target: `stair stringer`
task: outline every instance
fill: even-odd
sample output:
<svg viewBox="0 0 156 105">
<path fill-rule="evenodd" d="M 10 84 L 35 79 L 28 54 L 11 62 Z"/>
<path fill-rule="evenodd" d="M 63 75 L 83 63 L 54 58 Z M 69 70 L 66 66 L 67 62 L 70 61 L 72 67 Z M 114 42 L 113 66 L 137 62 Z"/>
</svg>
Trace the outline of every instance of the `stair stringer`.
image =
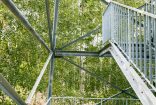
<svg viewBox="0 0 156 105">
<path fill-rule="evenodd" d="M 100 54 L 103 55 L 105 53 L 109 51 L 119 66 L 124 75 L 130 84 L 136 94 L 140 100 L 143 105 L 156 105 L 156 97 L 154 95 L 143 80 L 135 70 L 132 66 L 131 64 L 125 57 L 114 43 L 110 41 L 110 45 L 107 49 L 103 50 L 104 51 Z"/>
</svg>

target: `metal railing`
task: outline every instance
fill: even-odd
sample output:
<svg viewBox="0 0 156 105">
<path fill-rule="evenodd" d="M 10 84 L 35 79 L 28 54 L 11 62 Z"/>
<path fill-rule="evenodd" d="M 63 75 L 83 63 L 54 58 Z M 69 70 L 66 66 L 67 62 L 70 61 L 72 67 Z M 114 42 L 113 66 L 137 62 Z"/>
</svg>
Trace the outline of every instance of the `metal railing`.
<svg viewBox="0 0 156 105">
<path fill-rule="evenodd" d="M 53 97 L 51 98 L 53 105 L 142 105 L 138 99 L 134 99 L 122 98 L 90 98 L 74 97 Z"/>
<path fill-rule="evenodd" d="M 153 14 L 156 14 L 156 3 L 155 2 L 153 3 L 146 3 L 140 8 L 138 9 L 140 9 Z"/>
<path fill-rule="evenodd" d="M 108 7 L 103 17 L 103 31 L 105 35 L 104 36 L 104 42 L 111 40 L 116 44 L 117 44 L 120 50 L 121 50 L 140 72 L 146 81 L 151 85 L 153 89 L 155 89 L 156 79 L 156 58 L 155 60 L 156 54 L 155 48 L 156 44 L 156 38 L 155 34 L 156 22 L 156 16 L 153 14 L 146 12 L 130 7 L 115 2 L 111 2 Z M 52 98 L 52 103 L 57 105 L 62 104 L 66 104 L 68 105 L 73 103 L 71 102 L 75 102 L 73 104 L 79 105 L 83 104 L 84 105 L 100 104 L 109 105 L 117 105 L 122 104 L 133 105 L 135 104 L 140 105 L 140 103 L 136 102 L 137 103 L 134 102 L 139 100 L 129 99 L 116 99 L 110 98 L 106 99 L 100 98 L 68 98 L 70 97 L 65 98 L 59 97 L 51 98 L 52 94 L 52 85 L 54 65 L 54 60 L 55 56 L 52 54 L 56 52 L 55 50 L 56 42 L 56 32 L 58 12 L 58 0 L 55 0 L 54 18 L 53 25 L 53 31 L 50 31 L 51 26 L 50 25 L 50 18 L 47 18 L 49 26 L 50 47 L 51 48 L 48 47 L 44 41 L 40 36 L 34 29 L 29 22 L 22 14 L 20 11 L 14 4 L 11 0 L 2 0 L 2 1 L 14 14 L 23 24 L 38 40 L 48 51 L 49 52 L 49 56 L 42 69 L 36 81 L 34 86 L 27 99 L 25 103 L 16 93 L 11 87 L 7 81 L 1 76 L 2 79 L 4 80 L 0 82 L 0 87 L 13 99 L 19 104 L 30 104 L 33 96 L 39 84 L 49 62 L 50 62 L 51 66 L 50 67 L 49 77 L 48 96 L 47 104 L 50 104 Z M 99 29 L 101 28 L 99 27 L 94 30 L 75 40 L 69 43 L 62 47 L 62 49 L 90 35 Z M 113 87 L 127 94 L 130 94 L 125 91 L 110 83 L 112 87 Z M 46 1 L 47 9 L 47 17 L 50 17 L 48 6 L 48 1 Z M 91 54 L 91 56 L 95 55 L 98 56 L 97 53 L 85 53 L 86 55 L 84 56 Z M 70 54 L 76 54 L 72 52 L 68 52 Z M 71 63 L 78 67 L 80 67 L 71 62 L 69 63 Z M 62 100 L 63 98 L 63 103 L 59 100 Z M 70 101 L 70 100 L 74 100 L 75 101 Z"/>
<path fill-rule="evenodd" d="M 116 44 L 117 44 L 119 48 L 126 56 L 140 73 L 143 77 L 150 85 L 156 92 L 156 89 L 156 62 L 156 52 L 155 48 L 156 44 L 156 15 L 155 15 L 151 13 L 147 12 L 134 8 L 112 1 L 107 8 L 107 9 L 103 16 L 103 27 L 102 32 L 103 30 L 103 40 L 105 44 L 108 40 L 110 40 Z"/>
</svg>

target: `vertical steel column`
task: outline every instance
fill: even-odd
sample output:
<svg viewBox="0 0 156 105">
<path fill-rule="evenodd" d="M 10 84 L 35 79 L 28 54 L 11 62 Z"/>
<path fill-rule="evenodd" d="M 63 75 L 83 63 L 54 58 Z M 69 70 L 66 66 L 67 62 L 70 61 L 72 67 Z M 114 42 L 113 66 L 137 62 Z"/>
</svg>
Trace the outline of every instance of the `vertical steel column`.
<svg viewBox="0 0 156 105">
<path fill-rule="evenodd" d="M 112 28 L 113 24 L 112 20 L 113 16 L 112 17 L 113 13 L 112 15 L 113 10 L 112 12 L 113 4 L 111 2 L 110 6 L 110 10 L 109 8 L 110 12 L 109 10 L 110 20 L 110 24 L 109 22 L 110 26 L 110 30 L 109 28 L 110 32 L 110 38 L 111 40 L 113 36 L 113 32 Z"/>
<path fill-rule="evenodd" d="M 114 36 L 113 41 L 117 40 L 116 39 L 116 5 L 113 5 L 113 10 L 114 16 L 113 20 L 114 24 L 113 30 L 114 28 Z"/>
<path fill-rule="evenodd" d="M 139 55 L 140 63 L 139 65 L 141 66 L 139 66 L 141 71 L 142 71 L 142 27 L 141 26 L 142 22 L 141 18 L 141 14 L 139 14 L 139 31 L 140 29 L 139 34 L 140 35 L 139 39 L 140 37 L 139 42 L 139 53 L 140 57 Z"/>
<path fill-rule="evenodd" d="M 147 17 L 148 16 L 144 15 L 144 74 L 146 78 L 147 76 L 146 66 L 147 68 L 146 59 L 147 56 L 145 55 L 147 54 L 146 49 L 147 49 L 146 42 L 147 30 L 146 31 L 147 25 Z M 146 3 L 145 10 L 146 12 L 147 10 L 147 5 Z"/>
<path fill-rule="evenodd" d="M 125 23 L 126 21 L 126 8 L 122 8 L 122 44 L 124 45 L 121 46 L 124 51 L 126 51 L 125 46 L 126 46 L 125 33 L 126 35 L 125 28 L 127 24 Z"/>
<path fill-rule="evenodd" d="M 149 40 L 148 38 L 149 42 L 149 45 L 148 43 L 149 49 L 149 79 L 151 83 L 152 81 L 152 73 L 153 75 L 152 70 L 152 43 L 151 45 L 152 41 L 151 43 L 152 37 L 152 35 L 153 31 L 152 33 L 153 29 L 152 31 L 153 25 L 152 27 L 152 22 L 153 18 L 152 20 L 150 16 L 149 19 Z"/>
<path fill-rule="evenodd" d="M 146 68 L 147 76 L 148 80 L 150 76 L 148 75 L 150 74 L 149 71 L 150 73 L 149 68 L 149 59 L 150 59 L 149 55 L 150 57 L 149 52 L 150 54 L 149 50 L 150 48 L 149 47 L 149 43 L 150 35 L 149 37 L 150 33 L 150 17 L 148 15 L 147 20 L 147 28 L 146 41 L 146 47 L 147 45 L 146 53 Z"/>
<path fill-rule="evenodd" d="M 102 105 L 102 98 L 101 100 L 101 105 Z"/>
<path fill-rule="evenodd" d="M 47 21 L 48 25 L 49 37 L 50 41 L 49 39 L 50 43 L 50 46 L 52 50 L 52 34 L 51 25 L 51 21 L 50 16 L 51 18 L 49 4 L 49 0 L 45 0 L 46 9 Z M 48 96 L 46 104 L 47 105 L 51 103 L 51 98 L 52 90 L 51 92 L 52 85 L 51 87 L 52 83 L 51 74 L 53 77 L 53 72 L 52 72 L 54 68 L 52 67 L 54 67 L 53 64 L 53 59 L 52 61 L 53 58 L 51 58 L 50 65 L 49 79 L 48 90 Z M 53 57 L 53 55 L 51 56 Z"/>
<path fill-rule="evenodd" d="M 131 48 L 132 54 L 132 58 L 131 58 L 134 62 L 134 20 L 135 20 L 134 16 L 134 12 L 132 10 L 132 36 L 131 34 L 132 38 L 132 50 Z"/>
<path fill-rule="evenodd" d="M 122 7 L 120 7 L 120 46 L 122 46 Z"/>
<path fill-rule="evenodd" d="M 129 21 L 128 18 L 129 13 L 128 15 L 128 9 L 125 9 L 126 13 L 126 21 L 125 25 L 126 29 L 126 35 L 125 33 L 126 37 L 126 53 L 128 56 L 129 44 L 129 39 L 128 41 L 129 37 L 128 34 L 129 28 L 128 30 L 129 26 L 128 21 Z"/>
<path fill-rule="evenodd" d="M 118 25 L 117 27 L 118 23 L 118 19 L 117 15 L 118 17 L 117 9 L 117 5 L 113 4 L 115 5 L 115 13 L 114 11 L 115 15 L 115 34 L 116 32 L 115 37 L 115 41 L 119 40 L 118 39 L 118 29 L 117 31 Z"/>
<path fill-rule="evenodd" d="M 156 49 L 156 20 L 156 19 L 154 19 L 154 45 Z M 154 76 L 154 80 L 156 83 L 156 50 L 154 52 L 155 63 L 154 68 L 155 72 Z"/>
<path fill-rule="evenodd" d="M 132 47 L 131 40 L 131 13 L 129 9 L 128 10 L 128 38 L 129 42 L 128 40 L 129 44 L 129 51 L 128 49 L 129 53 L 129 58 L 131 58 L 131 45 Z"/>
<path fill-rule="evenodd" d="M 135 42 L 135 55 L 136 53 L 135 57 L 136 61 L 136 65 L 138 66 L 138 13 L 136 12 L 135 16 L 136 14 L 136 21 L 135 22 L 136 26 L 136 30 L 135 37 L 136 37 Z"/>
<path fill-rule="evenodd" d="M 119 7 L 119 44 L 121 47 L 121 7 Z"/>
<path fill-rule="evenodd" d="M 128 35 L 127 37 L 128 33 L 128 26 L 127 21 L 128 23 L 128 18 L 127 9 L 125 7 L 124 12 L 125 12 L 124 16 L 125 14 L 124 18 L 125 16 L 124 21 L 124 29 L 123 29 L 125 33 L 124 34 L 125 37 L 123 38 L 125 39 L 124 44 L 126 55 L 128 51 L 127 47 L 128 45 Z"/>
<path fill-rule="evenodd" d="M 110 38 L 109 36 L 110 40 L 112 36 L 111 35 L 112 31 L 111 33 L 112 30 L 111 29 L 112 24 L 111 23 L 111 15 L 112 9 L 111 11 L 112 6 L 112 2 L 110 5 L 110 6 L 108 14 L 109 14 L 109 32 Z"/>
<path fill-rule="evenodd" d="M 55 51 L 56 43 L 56 33 L 57 27 L 58 13 L 59 0 L 55 0 L 54 11 L 54 17 L 52 31 L 52 38 L 51 42 L 52 44 L 51 49 L 54 53 Z M 52 58 L 51 59 L 50 68 L 49 77 L 48 92 L 48 100 L 51 96 L 52 98 L 52 91 L 53 85 L 52 84 L 54 72 L 54 68 L 55 56 L 54 58 L 55 54 L 53 54 Z M 51 105 L 51 99 L 48 104 L 49 105 Z"/>
<path fill-rule="evenodd" d="M 118 45 L 120 40 L 119 33 L 119 6 L 117 4 L 117 35 L 118 41 L 117 39 L 117 43 Z"/>
<path fill-rule="evenodd" d="M 153 55 L 155 55 L 155 51 L 156 50 L 152 49 L 152 74 L 153 72 L 152 78 L 152 82 L 155 81 L 156 82 L 155 78 L 156 80 L 155 69 L 155 63 L 154 62 L 156 61 L 153 60 L 155 56 Z M 156 33 L 154 32 L 156 31 L 155 28 L 155 20 L 154 18 L 152 23 L 153 25 L 153 33 L 152 40 L 153 38 L 152 43 L 152 47 L 156 48 L 155 43 L 154 39 L 155 41 L 154 37 Z M 152 11 L 153 9 L 153 13 L 154 15 L 156 10 L 155 9 L 156 2 L 155 2 L 152 7 L 153 7 Z M 153 0 L 153 1 L 154 1 L 155 0 Z M 155 86 L 156 86 L 156 85 L 155 84 Z"/>
<path fill-rule="evenodd" d="M 122 19 L 123 24 L 122 29 L 123 30 L 121 34 L 122 34 L 122 44 L 124 44 L 120 47 L 126 52 L 126 23 L 125 25 L 126 21 L 126 8 L 123 8 L 122 12 L 123 10 Z"/>
<path fill-rule="evenodd" d="M 111 4 L 111 39 L 114 40 L 115 32 L 115 27 L 114 29 L 115 23 L 114 19 L 115 15 L 114 13 L 115 9 L 114 11 L 114 6 L 115 5 Z"/>
<path fill-rule="evenodd" d="M 50 17 L 51 17 L 50 13 L 49 0 L 45 0 L 46 10 L 47 19 L 48 27 L 49 36 L 50 42 L 50 46 L 52 49 L 52 33 L 51 30 L 52 32 L 51 27 L 51 21 Z"/>
<path fill-rule="evenodd" d="M 121 42 L 120 46 L 122 49 L 123 45 L 123 38 L 122 40 L 123 36 L 122 30 L 123 24 L 123 8 L 121 6 L 120 11 L 120 44 Z"/>
<path fill-rule="evenodd" d="M 117 42 L 119 45 L 119 6 L 117 4 Z"/>
</svg>

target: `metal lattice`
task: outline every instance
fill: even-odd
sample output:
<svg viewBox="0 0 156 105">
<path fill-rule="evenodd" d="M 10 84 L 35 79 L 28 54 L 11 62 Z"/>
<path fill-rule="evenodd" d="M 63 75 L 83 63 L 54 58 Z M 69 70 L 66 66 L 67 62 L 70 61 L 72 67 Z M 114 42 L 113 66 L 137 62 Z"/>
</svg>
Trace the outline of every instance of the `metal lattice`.
<svg viewBox="0 0 156 105">
<path fill-rule="evenodd" d="M 156 44 L 156 35 L 155 31 L 156 25 L 155 7 L 153 3 L 154 1 L 150 4 L 146 4 L 142 7 L 145 11 L 134 8 L 112 1 L 109 3 L 104 0 L 101 0 L 105 3 L 109 5 L 108 6 L 103 16 L 103 24 L 102 28 L 103 34 L 103 40 L 105 45 L 104 48 L 97 52 L 75 51 L 63 51 L 63 49 L 67 47 L 80 40 L 89 36 L 93 33 L 99 30 L 102 27 L 98 27 L 77 39 L 72 41 L 65 45 L 59 50 L 56 50 L 56 32 L 57 24 L 58 10 L 59 0 L 55 0 L 53 26 L 51 26 L 50 21 L 49 1 L 45 0 L 46 6 L 47 19 L 49 32 L 50 44 L 50 49 L 46 44 L 40 36 L 33 28 L 27 19 L 22 15 L 20 11 L 11 0 L 1 0 L 14 14 L 23 24 L 38 40 L 47 50 L 49 53 L 49 55 L 30 93 L 25 102 L 23 101 L 11 86 L 0 73 L 0 88 L 16 102 L 17 104 L 22 105 L 30 104 L 33 96 L 38 86 L 47 67 L 49 62 L 50 62 L 49 80 L 47 104 L 49 105 L 56 102 L 57 104 L 62 102 L 57 100 L 63 99 L 61 98 L 52 97 L 52 85 L 54 68 L 54 64 L 56 57 L 71 56 L 84 56 L 107 57 L 112 57 L 116 60 L 122 71 L 134 90 L 142 103 L 142 104 L 147 105 L 152 105 L 156 104 L 156 99 L 151 90 L 156 91 L 156 85 L 155 87 L 156 77 L 156 52 L 155 48 Z M 88 73 L 92 76 L 96 77 L 98 80 L 102 80 L 105 84 L 109 85 L 116 89 L 122 91 L 112 96 L 107 99 L 91 99 L 96 101 L 91 104 L 103 104 L 103 102 L 107 101 L 109 105 L 119 104 L 123 103 L 124 105 L 131 103 L 129 100 L 113 99 L 117 95 L 124 93 L 134 98 L 138 97 L 134 96 L 127 92 L 128 89 L 123 89 L 107 81 L 103 81 L 103 78 L 98 76 L 86 69 L 78 65 L 74 62 L 68 59 L 62 58 L 65 60 Z M 84 104 L 85 100 L 91 100 L 89 99 L 85 99 L 79 98 L 78 104 Z M 133 105 L 135 103 L 133 99 L 131 99 Z M 73 98 L 75 102 L 78 99 Z M 137 73 L 135 69 L 138 69 Z M 80 100 L 84 101 L 81 103 Z M 71 104 L 71 99 L 69 98 Z M 144 79 L 146 82 L 145 84 Z"/>
</svg>

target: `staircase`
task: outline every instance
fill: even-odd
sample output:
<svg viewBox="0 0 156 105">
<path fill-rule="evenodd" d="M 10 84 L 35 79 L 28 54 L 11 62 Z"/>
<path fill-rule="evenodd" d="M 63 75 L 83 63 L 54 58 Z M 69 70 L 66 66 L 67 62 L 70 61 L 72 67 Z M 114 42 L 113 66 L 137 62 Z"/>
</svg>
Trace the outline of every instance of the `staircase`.
<svg viewBox="0 0 156 105">
<path fill-rule="evenodd" d="M 49 81 L 49 87 L 47 102 L 46 104 L 50 105 L 52 100 L 56 99 L 52 95 L 52 78 L 54 66 L 54 58 L 68 56 L 88 56 L 105 57 L 110 54 L 115 60 L 128 81 L 138 97 L 143 105 L 156 105 L 156 99 L 155 95 L 156 89 L 156 14 L 156 2 L 153 0 L 149 3 L 147 3 L 138 9 L 118 3 L 119 2 L 112 1 L 108 3 L 102 0 L 108 5 L 102 17 L 103 21 L 102 26 L 103 38 L 104 48 L 98 52 L 91 52 L 65 51 L 61 50 L 59 51 L 55 51 L 55 41 L 53 44 L 52 49 L 48 47 L 44 41 L 36 31 L 32 27 L 28 20 L 24 17 L 20 11 L 11 0 L 1 0 L 16 16 L 31 33 L 31 34 L 35 36 L 40 43 L 46 48 L 49 53 L 49 55 L 31 91 L 29 95 L 25 101 L 21 98 L 3 76 L 0 73 L 0 88 L 18 104 L 21 105 L 25 105 L 30 104 L 33 96 L 42 78 L 48 64 L 51 60 L 51 69 Z M 126 90 L 123 90 L 118 87 L 114 85 L 113 86 L 122 92 L 114 95 L 107 99 L 98 99 L 98 102 L 92 104 L 103 104 L 103 102 L 108 102 L 112 103 L 113 98 L 119 94 L 126 93 Z M 58 0 L 55 0 L 54 25 L 54 33 L 53 38 L 55 38 L 56 25 L 57 21 L 58 7 Z M 85 35 L 67 44 L 63 48 L 68 46 L 92 34 L 95 30 Z M 67 59 L 67 61 L 82 69 L 87 72 L 89 70 L 84 69 L 78 65 Z M 89 72 L 91 74 L 95 77 L 94 73 Z M 48 4 L 47 0 L 45 4 Z M 133 99 L 130 100 L 133 101 Z"/>
<path fill-rule="evenodd" d="M 103 34 L 103 41 L 105 44 L 110 46 L 108 48 L 103 50 L 100 55 L 102 55 L 105 53 L 110 52 L 116 61 L 120 68 L 123 73 L 129 82 L 135 92 L 139 98 L 143 105 L 156 105 L 156 98 L 153 93 L 156 92 L 156 38 L 156 17 L 155 12 L 154 3 L 149 5 L 145 4 L 142 8 L 146 11 L 141 10 L 128 6 L 112 1 L 111 1 L 108 6 L 104 14 L 103 15 L 103 24 L 102 28 Z"/>
</svg>

